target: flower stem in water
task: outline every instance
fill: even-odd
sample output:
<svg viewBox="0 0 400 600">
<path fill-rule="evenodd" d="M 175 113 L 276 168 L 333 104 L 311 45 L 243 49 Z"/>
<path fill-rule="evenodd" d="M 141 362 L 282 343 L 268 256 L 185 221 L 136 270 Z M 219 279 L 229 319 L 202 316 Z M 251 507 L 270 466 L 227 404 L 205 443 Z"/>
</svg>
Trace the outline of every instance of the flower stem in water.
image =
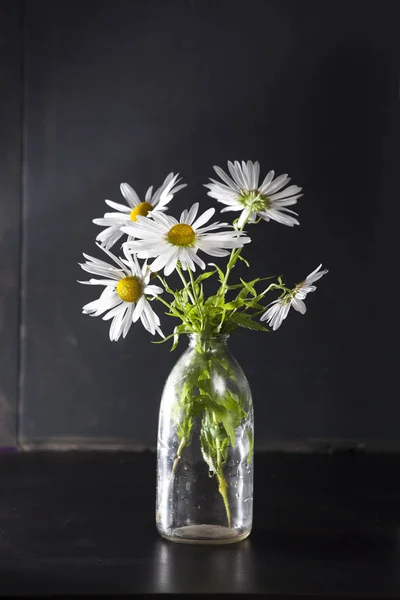
<svg viewBox="0 0 400 600">
<path fill-rule="evenodd" d="M 184 438 L 183 437 L 178 448 L 175 460 L 174 461 L 169 481 L 169 486 L 171 486 L 173 477 L 175 473 L 181 457 L 181 453 L 186 443 L 186 439 Z"/>
<path fill-rule="evenodd" d="M 227 490 L 227 486 L 225 478 L 221 470 L 217 474 L 217 475 L 219 486 L 218 490 L 221 495 L 222 496 L 226 512 L 228 524 L 228 526 L 230 529 L 232 525 L 231 520 L 231 513 L 228 499 Z"/>
<path fill-rule="evenodd" d="M 168 500 L 174 476 L 180 460 L 181 458 L 181 454 L 183 449 L 186 444 L 186 439 L 184 438 L 183 437 L 178 448 L 171 472 L 168 483 L 168 490 L 166 496 Z M 156 520 L 158 520 L 160 515 L 160 509 L 158 509 L 156 515 Z"/>
</svg>

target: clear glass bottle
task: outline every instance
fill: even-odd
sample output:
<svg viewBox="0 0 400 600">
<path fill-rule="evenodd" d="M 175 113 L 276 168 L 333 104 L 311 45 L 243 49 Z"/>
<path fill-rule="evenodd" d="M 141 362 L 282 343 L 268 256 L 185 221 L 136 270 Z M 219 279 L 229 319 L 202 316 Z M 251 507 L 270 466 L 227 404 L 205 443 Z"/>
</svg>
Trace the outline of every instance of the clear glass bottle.
<svg viewBox="0 0 400 600">
<path fill-rule="evenodd" d="M 172 370 L 165 384 L 160 408 L 158 437 L 156 519 L 158 532 L 170 541 L 197 544 L 213 544 L 232 543 L 245 539 L 251 531 L 253 502 L 253 409 L 250 387 L 242 369 L 227 347 L 227 334 L 206 338 L 198 334 L 191 334 L 189 346 Z"/>
</svg>

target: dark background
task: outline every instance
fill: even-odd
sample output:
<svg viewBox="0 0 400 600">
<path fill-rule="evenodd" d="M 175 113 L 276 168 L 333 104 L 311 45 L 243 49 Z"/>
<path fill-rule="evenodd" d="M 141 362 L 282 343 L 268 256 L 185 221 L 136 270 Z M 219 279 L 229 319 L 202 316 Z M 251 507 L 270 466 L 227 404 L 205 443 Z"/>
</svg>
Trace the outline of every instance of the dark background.
<svg viewBox="0 0 400 600">
<path fill-rule="evenodd" d="M 254 275 L 284 273 L 287 283 L 296 283 L 322 262 L 330 271 L 307 301 L 308 315 L 292 314 L 277 333 L 263 334 L 242 330 L 230 344 L 251 382 L 256 410 L 256 448 L 325 449 L 363 445 L 373 449 L 399 446 L 397 275 L 399 199 L 398 186 L 399 142 L 399 2 L 263 0 L 88 0 L 57 2 L 50 0 L 0 1 L 0 273 L 0 444 L 4 447 L 155 447 L 157 415 L 163 383 L 183 347 L 172 355 L 168 346 L 153 345 L 141 325 L 133 328 L 125 341 L 109 343 L 107 323 L 81 315 L 81 306 L 95 298 L 99 288 L 79 287 L 81 251 L 99 255 L 93 241 L 100 229 L 90 221 L 106 212 L 105 197 L 120 202 L 119 183 L 127 180 L 141 195 L 152 182 L 158 186 L 169 171 L 179 171 L 190 186 L 176 196 L 170 210 L 175 214 L 196 200 L 205 208 L 213 204 L 203 187 L 215 163 L 224 167 L 227 160 L 260 160 L 263 174 L 272 168 L 279 174 L 287 172 L 306 194 L 298 203 L 301 226 L 293 229 L 272 222 L 251 230 L 253 243 L 247 252 Z"/>
</svg>

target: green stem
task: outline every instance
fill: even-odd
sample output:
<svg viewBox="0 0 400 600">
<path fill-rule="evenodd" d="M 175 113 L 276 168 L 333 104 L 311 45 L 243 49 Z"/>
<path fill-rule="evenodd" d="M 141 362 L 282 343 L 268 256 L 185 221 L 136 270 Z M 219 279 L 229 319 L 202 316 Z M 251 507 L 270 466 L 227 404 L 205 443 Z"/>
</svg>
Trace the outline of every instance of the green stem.
<svg viewBox="0 0 400 600">
<path fill-rule="evenodd" d="M 230 529 L 232 525 L 231 520 L 231 514 L 228 497 L 227 490 L 227 485 L 226 480 L 223 473 L 223 468 L 221 458 L 220 443 L 218 438 L 216 439 L 217 461 L 217 470 L 216 474 L 218 481 L 219 486 L 218 490 L 221 495 L 223 500 L 228 522 L 228 526 Z M 218 420 L 214 413 L 213 414 L 214 421 L 218 426 Z"/>
<path fill-rule="evenodd" d="M 186 279 L 179 264 L 178 263 L 176 268 L 179 275 L 185 288 L 187 288 L 189 287 L 189 284 Z M 193 295 L 190 291 L 188 288 L 188 290 L 188 294 L 190 298 L 193 305 L 196 305 L 195 299 Z M 191 271 L 189 268 L 189 273 L 191 273 Z"/>
<path fill-rule="evenodd" d="M 226 289 L 228 280 L 232 269 L 236 263 L 238 257 L 241 253 L 242 248 L 235 248 L 237 249 L 232 249 L 229 260 L 227 266 L 225 275 L 220 289 L 218 293 L 220 296 L 224 296 Z M 242 232 L 247 222 L 246 220 L 241 227 L 236 231 Z"/>
<path fill-rule="evenodd" d="M 217 477 L 219 485 L 218 490 L 221 495 L 222 496 L 227 517 L 228 525 L 229 529 L 232 527 L 231 514 L 228 497 L 227 492 L 227 484 L 221 468 L 221 471 L 217 472 Z"/>
<path fill-rule="evenodd" d="M 197 308 L 201 323 L 200 328 L 201 331 L 203 331 L 203 313 L 201 305 L 198 296 L 196 292 L 196 287 L 192 271 L 189 268 L 189 276 L 191 285 L 193 292 L 195 304 Z"/>
<path fill-rule="evenodd" d="M 166 498 L 169 498 L 170 491 L 175 473 L 178 465 L 180 461 L 182 451 L 186 443 L 186 439 L 184 438 L 183 437 L 178 448 L 175 460 L 174 461 L 168 483 L 168 488 L 166 496 Z M 160 516 L 160 510 L 159 508 L 156 514 L 156 520 L 157 522 Z"/>
<path fill-rule="evenodd" d="M 225 294 L 226 289 L 228 280 L 231 270 L 235 264 L 237 259 L 237 255 L 240 254 L 240 248 L 238 253 L 237 250 L 239 249 L 233 249 L 231 252 L 229 260 L 227 266 L 225 275 L 219 291 L 219 295 L 222 296 Z"/>
<path fill-rule="evenodd" d="M 186 322 L 182 315 L 173 307 L 165 300 L 160 296 L 159 295 L 154 297 L 161 302 L 177 317 L 181 319 L 184 323 Z"/>
<path fill-rule="evenodd" d="M 183 449 L 186 444 L 186 439 L 182 438 L 178 448 L 171 472 L 169 482 L 169 486 L 171 485 L 173 477 L 176 471 L 178 465 L 181 458 L 181 454 Z"/>
</svg>

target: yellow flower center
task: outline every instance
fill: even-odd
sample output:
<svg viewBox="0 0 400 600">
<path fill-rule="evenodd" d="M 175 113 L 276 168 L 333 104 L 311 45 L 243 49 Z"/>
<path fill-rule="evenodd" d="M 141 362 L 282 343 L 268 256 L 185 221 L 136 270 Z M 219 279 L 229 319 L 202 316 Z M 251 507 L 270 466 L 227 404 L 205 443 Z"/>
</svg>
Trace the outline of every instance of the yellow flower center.
<svg viewBox="0 0 400 600">
<path fill-rule="evenodd" d="M 138 221 L 137 220 L 137 216 L 147 216 L 149 212 L 153 210 L 153 206 L 148 202 L 142 202 L 132 210 L 130 214 L 130 219 L 134 222 Z"/>
<path fill-rule="evenodd" d="M 129 276 L 122 279 L 118 282 L 117 288 L 117 292 L 119 296 L 123 301 L 132 303 L 138 301 L 142 294 L 141 285 L 137 277 L 133 276 Z"/>
<path fill-rule="evenodd" d="M 167 239 L 171 244 L 179 246 L 187 246 L 192 245 L 194 241 L 196 236 L 195 232 L 191 226 L 187 224 L 175 224 L 169 231 L 167 235 Z"/>
</svg>

